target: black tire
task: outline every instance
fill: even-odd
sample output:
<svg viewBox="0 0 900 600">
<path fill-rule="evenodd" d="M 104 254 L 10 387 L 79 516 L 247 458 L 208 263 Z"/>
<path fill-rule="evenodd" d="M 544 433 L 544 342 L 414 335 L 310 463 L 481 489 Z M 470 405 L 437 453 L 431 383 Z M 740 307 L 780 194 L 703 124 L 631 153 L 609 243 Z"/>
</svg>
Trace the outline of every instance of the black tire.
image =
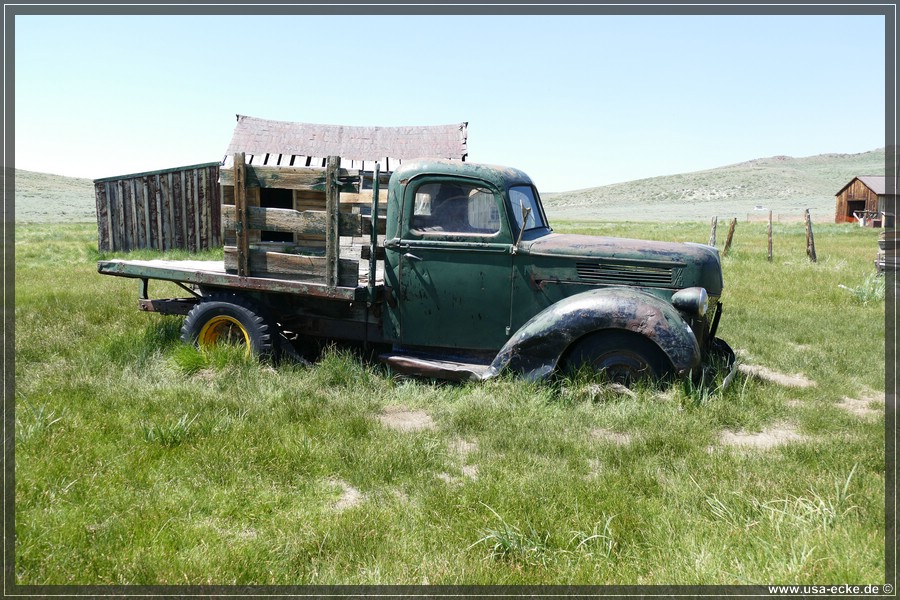
<svg viewBox="0 0 900 600">
<path fill-rule="evenodd" d="M 269 317 L 251 301 L 238 295 L 217 293 L 206 297 L 188 313 L 181 330 L 181 338 L 183 342 L 203 347 L 221 343 L 233 343 L 246 346 L 248 354 L 252 353 L 264 358 L 271 357 L 275 353 L 278 337 L 278 331 Z"/>
<path fill-rule="evenodd" d="M 623 330 L 607 330 L 593 333 L 579 340 L 571 347 L 564 362 L 564 372 L 571 375 L 586 369 L 603 376 L 610 380 L 630 387 L 639 382 L 658 382 L 669 376 L 672 370 L 671 363 L 660 348 L 648 338 L 632 332 Z"/>
</svg>

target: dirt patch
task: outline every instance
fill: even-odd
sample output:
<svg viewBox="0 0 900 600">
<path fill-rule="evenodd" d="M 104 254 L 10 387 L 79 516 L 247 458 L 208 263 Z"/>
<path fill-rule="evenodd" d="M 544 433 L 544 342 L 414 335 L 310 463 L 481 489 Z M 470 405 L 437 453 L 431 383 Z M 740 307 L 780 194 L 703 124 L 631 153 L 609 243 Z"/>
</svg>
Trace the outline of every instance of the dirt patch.
<svg viewBox="0 0 900 600">
<path fill-rule="evenodd" d="M 466 464 L 468 456 L 477 450 L 478 446 L 476 442 L 471 442 L 458 437 L 450 443 L 450 451 L 457 456 L 463 464 L 460 470 L 464 477 L 474 481 L 478 479 L 478 465 Z M 443 472 L 436 476 L 446 483 L 453 485 L 462 485 L 463 479 L 459 477 L 455 477 L 447 473 Z"/>
<path fill-rule="evenodd" d="M 868 392 L 860 398 L 855 398 L 845 397 L 836 405 L 840 408 L 860 417 L 867 418 L 880 416 L 884 414 L 883 403 L 882 397 Z M 877 404 L 879 408 L 873 408 L 872 404 Z"/>
<path fill-rule="evenodd" d="M 342 491 L 340 498 L 334 503 L 333 508 L 337 511 L 342 511 L 359 505 L 366 497 L 359 491 L 345 482 L 340 480 L 331 480 L 332 483 L 341 487 Z"/>
<path fill-rule="evenodd" d="M 599 441 L 610 442 L 617 445 L 625 445 L 631 442 L 631 436 L 627 434 L 621 433 L 606 429 L 600 428 L 596 428 L 590 431 L 591 437 Z"/>
<path fill-rule="evenodd" d="M 469 455 L 477 450 L 477 442 L 470 442 L 459 438 L 452 441 L 450 448 L 452 452 L 464 459 Z"/>
<path fill-rule="evenodd" d="M 787 387 L 800 388 L 812 387 L 816 385 L 815 381 L 810 380 L 801 374 L 788 375 L 780 373 L 762 366 L 754 365 L 740 364 L 738 368 L 740 372 L 746 375 Z"/>
<path fill-rule="evenodd" d="M 404 407 L 394 407 L 388 407 L 379 415 L 379 419 L 383 425 L 392 429 L 408 432 L 435 429 L 435 425 L 429 414 L 421 410 L 412 411 Z"/>
<path fill-rule="evenodd" d="M 806 439 L 798 433 L 793 425 L 787 424 L 778 424 L 762 431 L 751 433 L 742 431 L 736 432 L 724 431 L 720 437 L 721 444 L 732 446 L 766 449 L 787 443 L 802 441 Z"/>
</svg>

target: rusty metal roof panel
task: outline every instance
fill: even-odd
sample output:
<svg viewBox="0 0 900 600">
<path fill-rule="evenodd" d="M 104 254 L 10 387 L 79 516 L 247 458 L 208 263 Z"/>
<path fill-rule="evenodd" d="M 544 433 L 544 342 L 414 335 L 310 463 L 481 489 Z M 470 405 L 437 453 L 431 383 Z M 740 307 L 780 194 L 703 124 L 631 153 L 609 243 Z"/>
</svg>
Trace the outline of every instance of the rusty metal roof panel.
<svg viewBox="0 0 900 600">
<path fill-rule="evenodd" d="M 405 159 L 421 157 L 464 160 L 467 154 L 467 123 L 433 126 L 371 127 L 316 124 L 269 120 L 237 114 L 237 124 L 226 153 L 226 161 L 237 152 L 243 152 L 247 155 L 266 156 L 326 157 L 330 155 L 340 156 L 344 161 L 382 161 L 388 156 L 398 163 Z"/>
<path fill-rule="evenodd" d="M 873 192 L 877 195 L 884 195 L 888 193 L 886 183 L 888 179 L 884 176 L 857 176 L 840 189 L 835 195 L 838 196 L 844 192 L 854 181 L 858 180 L 860 181 Z M 893 193 L 895 193 L 899 186 L 895 180 Z"/>
<path fill-rule="evenodd" d="M 886 192 L 886 177 L 882 176 L 861 176 L 857 178 L 876 194 L 879 195 L 884 195 Z"/>
</svg>

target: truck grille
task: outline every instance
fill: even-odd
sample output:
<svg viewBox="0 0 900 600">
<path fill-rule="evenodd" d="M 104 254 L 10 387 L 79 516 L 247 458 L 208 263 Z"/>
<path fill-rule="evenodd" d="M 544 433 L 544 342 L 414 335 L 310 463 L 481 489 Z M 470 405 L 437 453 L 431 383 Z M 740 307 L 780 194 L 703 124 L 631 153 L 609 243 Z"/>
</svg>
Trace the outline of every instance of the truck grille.
<svg viewBox="0 0 900 600">
<path fill-rule="evenodd" d="M 672 282 L 673 268 L 627 265 L 613 265 L 609 264 L 578 262 L 576 266 L 578 276 L 583 281 L 596 284 L 623 285 L 671 286 Z"/>
</svg>

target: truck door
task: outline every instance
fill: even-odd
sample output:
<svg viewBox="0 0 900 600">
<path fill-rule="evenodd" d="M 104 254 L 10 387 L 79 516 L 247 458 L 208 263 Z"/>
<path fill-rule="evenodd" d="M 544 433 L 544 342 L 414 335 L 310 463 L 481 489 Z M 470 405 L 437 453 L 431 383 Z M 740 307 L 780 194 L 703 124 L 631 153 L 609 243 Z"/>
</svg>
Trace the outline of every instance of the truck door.
<svg viewBox="0 0 900 600">
<path fill-rule="evenodd" d="M 509 337 L 512 255 L 512 238 L 501 194 L 484 183 L 456 178 L 431 177 L 407 186 L 404 199 L 400 246 L 400 288 L 399 292 L 400 340 L 403 345 L 483 350 L 498 350 Z"/>
</svg>

